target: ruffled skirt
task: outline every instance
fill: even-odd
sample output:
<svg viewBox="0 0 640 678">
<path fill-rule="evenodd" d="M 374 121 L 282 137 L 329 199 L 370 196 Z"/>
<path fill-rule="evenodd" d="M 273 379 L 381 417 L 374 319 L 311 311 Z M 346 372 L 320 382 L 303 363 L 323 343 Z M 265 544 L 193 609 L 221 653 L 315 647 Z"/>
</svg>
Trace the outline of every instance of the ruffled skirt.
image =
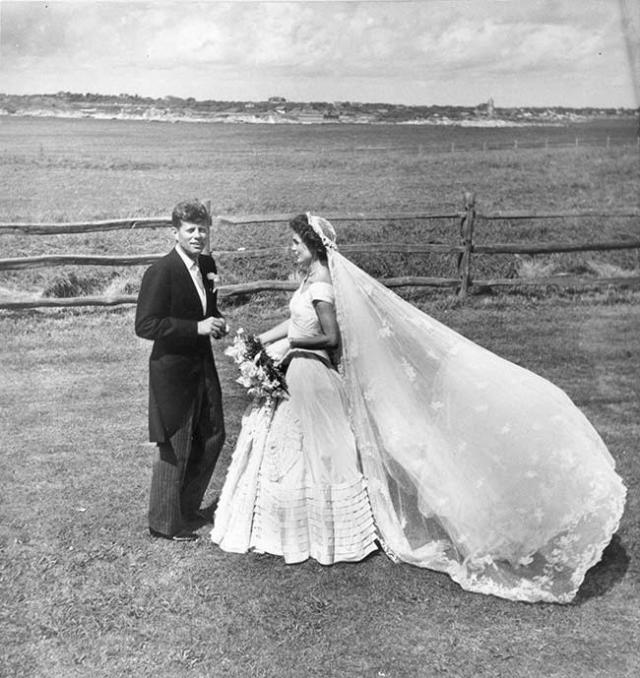
<svg viewBox="0 0 640 678">
<path fill-rule="evenodd" d="M 300 357 L 292 360 L 287 373 L 290 398 L 282 401 L 254 402 L 245 412 L 240 433 L 217 508 L 211 539 L 224 550 L 241 553 L 250 550 L 282 556 L 287 563 L 298 563 L 310 557 L 325 565 L 340 562 L 361 560 L 376 549 L 376 533 L 365 482 L 359 467 L 358 455 L 348 418 L 341 377 L 317 359 Z"/>
</svg>

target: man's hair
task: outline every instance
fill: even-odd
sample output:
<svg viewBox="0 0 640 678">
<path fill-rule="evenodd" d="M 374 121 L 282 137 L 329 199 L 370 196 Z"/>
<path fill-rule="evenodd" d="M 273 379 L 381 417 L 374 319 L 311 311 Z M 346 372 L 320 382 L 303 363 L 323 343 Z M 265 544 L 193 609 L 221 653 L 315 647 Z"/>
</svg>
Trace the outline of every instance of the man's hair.
<svg viewBox="0 0 640 678">
<path fill-rule="evenodd" d="M 205 205 L 196 199 L 192 199 L 178 203 L 173 210 L 172 215 L 172 227 L 179 229 L 182 221 L 201 224 L 209 224 L 209 214 Z"/>
</svg>

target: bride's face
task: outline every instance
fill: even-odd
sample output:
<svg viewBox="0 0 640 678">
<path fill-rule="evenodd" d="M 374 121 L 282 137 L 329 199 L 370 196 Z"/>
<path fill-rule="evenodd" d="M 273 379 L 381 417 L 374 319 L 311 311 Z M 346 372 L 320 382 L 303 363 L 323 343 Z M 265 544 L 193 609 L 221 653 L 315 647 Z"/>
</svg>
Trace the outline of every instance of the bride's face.
<svg viewBox="0 0 640 678">
<path fill-rule="evenodd" d="M 298 265 L 304 268 L 308 267 L 313 262 L 313 256 L 298 234 L 294 232 L 292 238 L 292 242 L 291 249 L 295 256 L 295 260 Z"/>
</svg>

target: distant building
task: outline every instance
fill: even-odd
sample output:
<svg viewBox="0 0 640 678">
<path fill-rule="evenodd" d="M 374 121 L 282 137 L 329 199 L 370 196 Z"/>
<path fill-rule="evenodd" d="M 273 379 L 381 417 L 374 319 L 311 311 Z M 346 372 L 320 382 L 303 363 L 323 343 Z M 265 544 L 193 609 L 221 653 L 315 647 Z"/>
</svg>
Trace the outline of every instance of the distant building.
<svg viewBox="0 0 640 678">
<path fill-rule="evenodd" d="M 297 120 L 300 122 L 309 124 L 312 123 L 321 123 L 324 121 L 324 117 L 322 113 L 315 111 L 303 111 L 296 115 Z"/>
<path fill-rule="evenodd" d="M 286 98 L 278 96 L 273 96 L 268 99 L 268 103 L 275 104 L 282 104 L 286 103 Z"/>
<path fill-rule="evenodd" d="M 489 98 L 489 100 L 485 103 L 479 104 L 475 109 L 475 115 L 478 117 L 494 118 L 495 114 L 494 102 L 493 98 Z"/>
</svg>

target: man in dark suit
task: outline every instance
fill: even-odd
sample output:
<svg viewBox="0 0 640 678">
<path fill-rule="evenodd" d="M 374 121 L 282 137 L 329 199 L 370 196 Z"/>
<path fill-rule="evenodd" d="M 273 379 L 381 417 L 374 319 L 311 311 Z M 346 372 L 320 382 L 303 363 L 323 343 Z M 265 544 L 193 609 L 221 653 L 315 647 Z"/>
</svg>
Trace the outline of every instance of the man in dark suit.
<svg viewBox="0 0 640 678">
<path fill-rule="evenodd" d="M 218 309 L 214 283 L 216 268 L 213 258 L 204 252 L 208 245 L 210 217 L 205 206 L 197 200 L 178 203 L 172 214 L 172 230 L 177 244 L 172 251 L 149 267 L 143 277 L 137 303 L 135 329 L 137 336 L 154 341 L 149 364 L 149 441 L 157 443 L 158 455 L 153 467 L 149 509 L 150 535 L 178 541 L 193 541 L 199 536 L 187 527 L 204 518 L 200 506 L 225 438 L 220 385 L 212 353 L 210 338 L 220 339 L 227 331 L 227 326 Z"/>
</svg>

